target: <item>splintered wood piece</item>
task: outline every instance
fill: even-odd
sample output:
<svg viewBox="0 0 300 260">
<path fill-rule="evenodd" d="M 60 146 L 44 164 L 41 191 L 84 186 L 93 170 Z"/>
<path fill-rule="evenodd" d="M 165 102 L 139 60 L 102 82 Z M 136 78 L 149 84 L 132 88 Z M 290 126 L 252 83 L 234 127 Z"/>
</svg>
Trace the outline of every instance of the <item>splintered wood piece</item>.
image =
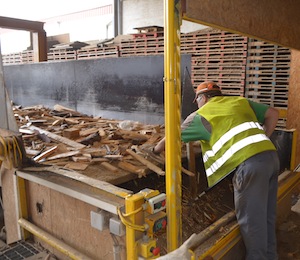
<svg viewBox="0 0 300 260">
<path fill-rule="evenodd" d="M 69 157 L 76 155 L 80 153 L 80 151 L 71 151 L 69 152 L 58 154 L 54 156 L 48 158 L 47 160 L 53 160 L 62 158 Z"/>
<path fill-rule="evenodd" d="M 82 116 L 83 115 L 79 112 L 70 108 L 68 108 L 58 104 L 57 104 L 55 105 L 54 106 L 54 110 L 60 112 L 67 112 L 71 113 L 74 117 L 74 115 L 78 116 Z"/>
<path fill-rule="evenodd" d="M 188 170 L 183 167 L 181 169 L 183 173 L 189 176 L 193 177 L 196 175 L 194 173 Z"/>
<path fill-rule="evenodd" d="M 106 169 L 111 171 L 115 173 L 119 171 L 120 170 L 116 167 L 107 162 L 102 162 L 101 165 L 106 168 Z"/>
<path fill-rule="evenodd" d="M 78 125 L 80 123 L 77 119 L 69 118 L 65 118 L 64 121 L 68 124 Z"/>
<path fill-rule="evenodd" d="M 235 219 L 235 212 L 233 211 L 228 213 L 216 221 L 211 225 L 205 229 L 201 232 L 196 235 L 195 239 L 193 239 L 193 243 L 189 248 L 193 250 L 197 248 L 199 246 L 205 241 L 207 240 L 214 234 L 222 227 L 227 225 L 227 224 Z"/>
<path fill-rule="evenodd" d="M 91 162 L 91 156 L 87 156 L 83 155 L 84 156 L 72 156 L 72 160 L 75 162 Z"/>
<path fill-rule="evenodd" d="M 33 126 L 30 126 L 29 129 L 33 130 L 37 130 L 39 133 L 44 134 L 50 138 L 57 141 L 65 144 L 75 148 L 77 149 L 81 149 L 86 147 L 85 145 L 81 144 L 69 139 L 55 134 L 37 127 Z"/>
<path fill-rule="evenodd" d="M 52 124 L 52 126 L 56 126 L 61 124 L 63 121 L 63 119 L 56 119 Z"/>
<path fill-rule="evenodd" d="M 89 153 L 91 156 L 96 157 L 101 157 L 106 155 L 107 151 L 106 149 L 97 148 L 91 147 L 92 148 L 87 148 L 83 150 L 82 149 L 82 153 Z"/>
<path fill-rule="evenodd" d="M 148 140 L 148 136 L 146 135 L 140 134 L 136 132 L 132 131 L 119 129 L 119 130 L 116 131 L 116 134 L 120 135 L 124 139 L 129 139 L 139 141 L 146 141 Z"/>
<path fill-rule="evenodd" d="M 146 166 L 151 170 L 160 175 L 165 175 L 165 172 L 160 168 L 149 161 L 147 160 L 143 157 L 137 154 L 133 151 L 129 149 L 127 149 L 126 152 L 131 155 L 137 160 Z"/>
<path fill-rule="evenodd" d="M 144 177 L 146 176 L 145 171 L 144 169 L 140 169 L 140 168 L 133 165 L 129 163 L 124 161 L 121 161 L 116 165 L 120 168 L 126 171 L 136 174 L 138 174 L 139 179 L 140 178 L 144 176 Z"/>
<path fill-rule="evenodd" d="M 34 161 L 39 161 L 51 155 L 57 150 L 58 146 L 55 146 L 49 149 L 44 152 L 43 152 L 39 155 L 35 157 L 34 156 Z"/>
<path fill-rule="evenodd" d="M 68 128 L 70 129 L 64 129 L 63 132 L 63 136 L 70 139 L 75 139 L 79 137 L 79 134 L 80 130 L 78 129 L 72 128 Z"/>
<path fill-rule="evenodd" d="M 98 132 L 99 129 L 97 128 L 87 128 L 89 129 L 81 130 L 80 132 L 80 136 L 83 137 L 93 134 L 97 132 Z"/>
</svg>

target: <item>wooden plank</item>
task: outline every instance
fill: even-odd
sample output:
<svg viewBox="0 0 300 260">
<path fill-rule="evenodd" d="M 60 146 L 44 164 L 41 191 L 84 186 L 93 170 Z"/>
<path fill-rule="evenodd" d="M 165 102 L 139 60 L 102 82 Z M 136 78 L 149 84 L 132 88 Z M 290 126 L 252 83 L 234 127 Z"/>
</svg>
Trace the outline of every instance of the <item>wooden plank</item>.
<svg viewBox="0 0 300 260">
<path fill-rule="evenodd" d="M 86 147 L 85 145 L 81 144 L 67 138 L 57 135 L 46 130 L 44 130 L 38 127 L 34 126 L 30 126 L 29 129 L 32 130 L 36 130 L 38 131 L 42 134 L 44 134 L 50 138 L 57 141 L 65 144 L 75 148 L 77 149 L 81 149 Z"/>
<path fill-rule="evenodd" d="M 63 158 L 70 157 L 76 155 L 80 153 L 80 151 L 71 151 L 69 152 L 63 153 L 55 155 L 46 159 L 49 160 L 47 161 L 52 160 Z"/>
<path fill-rule="evenodd" d="M 127 149 L 126 152 L 132 156 L 140 162 L 146 166 L 151 170 L 160 175 L 165 175 L 165 172 L 160 168 L 154 164 L 147 160 L 143 157 L 137 154 L 133 151 L 129 149 Z"/>
<path fill-rule="evenodd" d="M 55 152 L 57 150 L 58 146 L 55 146 L 47 150 L 39 155 L 35 157 L 34 156 L 34 161 L 39 161 L 49 156 Z M 27 150 L 26 151 L 27 153 Z"/>
<path fill-rule="evenodd" d="M 48 171 L 68 177 L 73 179 L 87 184 L 93 187 L 95 187 L 110 193 L 121 197 L 124 198 L 129 194 L 133 193 L 132 192 L 127 190 L 113 185 L 106 182 L 102 181 L 86 176 L 75 171 L 62 169 L 54 166 L 50 166 L 48 167 L 29 167 L 22 169 L 25 171 L 31 171 L 35 172 L 44 171 Z"/>
<path fill-rule="evenodd" d="M 124 170 L 138 175 L 139 178 L 144 177 L 146 176 L 145 171 L 145 170 L 138 167 L 128 162 L 123 161 L 119 161 L 121 162 L 118 162 L 117 166 L 122 169 Z"/>
</svg>

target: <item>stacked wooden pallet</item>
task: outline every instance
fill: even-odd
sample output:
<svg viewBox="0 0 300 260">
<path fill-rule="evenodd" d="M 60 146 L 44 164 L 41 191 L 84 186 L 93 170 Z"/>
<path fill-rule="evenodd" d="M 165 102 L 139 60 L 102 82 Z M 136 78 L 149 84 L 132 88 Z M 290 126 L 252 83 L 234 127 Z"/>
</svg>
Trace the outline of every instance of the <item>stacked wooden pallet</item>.
<svg viewBox="0 0 300 260">
<path fill-rule="evenodd" d="M 119 48 L 116 44 L 115 46 L 111 46 L 95 47 L 89 47 L 83 48 L 77 51 L 77 58 L 78 60 L 82 59 L 86 59 L 105 58 L 110 58 L 119 57 Z"/>
<path fill-rule="evenodd" d="M 245 96 L 270 105 L 278 107 L 287 107 L 288 97 L 288 85 L 290 66 L 290 56 L 291 54 L 289 49 L 264 42 L 258 41 L 250 38 L 248 46 L 248 52 L 246 76 Z"/>
<path fill-rule="evenodd" d="M 48 61 L 69 60 L 77 60 L 77 51 L 72 49 L 65 48 L 61 48 L 57 49 L 54 48 L 49 50 L 51 51 L 47 53 L 47 57 Z"/>
<path fill-rule="evenodd" d="M 33 63 L 34 61 L 34 54 L 32 50 L 28 50 L 30 51 L 24 51 L 21 53 L 22 59 L 22 63 L 24 64 L 29 63 Z"/>
<path fill-rule="evenodd" d="M 155 27 L 146 27 L 136 28 L 139 32 L 135 34 L 132 34 L 132 39 L 128 39 L 122 40 L 119 46 L 120 50 L 120 57 L 136 56 L 155 55 L 163 54 L 164 50 L 164 35 L 163 37 L 164 32 L 162 27 L 158 27 L 154 26 Z"/>
<path fill-rule="evenodd" d="M 184 53 L 188 53 L 192 54 L 192 81 L 195 87 L 202 82 L 209 80 L 218 82 L 222 87 L 223 93 L 232 95 L 243 96 L 244 92 L 245 71 L 247 52 L 247 37 L 218 30 L 206 29 L 200 31 L 184 34 L 181 37 L 181 51 Z"/>
<path fill-rule="evenodd" d="M 248 48 L 248 52 L 246 73 L 245 96 L 259 102 L 280 108 L 287 108 L 288 104 L 288 92 L 290 68 L 290 64 L 291 54 L 290 49 L 264 42 L 252 39 L 249 39 Z M 285 126 L 285 121 L 281 120 L 278 125 Z"/>
<path fill-rule="evenodd" d="M 2 55 L 2 58 L 3 64 L 7 65 L 12 64 L 17 64 L 22 63 L 22 55 L 19 51 L 18 53 L 14 53 L 6 54 Z"/>
</svg>

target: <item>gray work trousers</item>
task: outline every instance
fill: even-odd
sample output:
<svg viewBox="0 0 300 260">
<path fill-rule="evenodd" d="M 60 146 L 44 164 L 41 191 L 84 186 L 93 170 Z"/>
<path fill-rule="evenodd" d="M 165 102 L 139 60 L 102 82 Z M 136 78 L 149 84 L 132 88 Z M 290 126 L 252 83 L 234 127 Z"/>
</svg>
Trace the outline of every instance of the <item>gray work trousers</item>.
<svg viewBox="0 0 300 260">
<path fill-rule="evenodd" d="M 276 151 L 267 151 L 256 155 L 248 159 L 239 165 L 233 177 L 234 195 L 236 215 L 244 243 L 246 247 L 246 260 L 277 260 L 276 221 L 277 191 L 278 187 L 279 161 L 278 156 Z"/>
</svg>

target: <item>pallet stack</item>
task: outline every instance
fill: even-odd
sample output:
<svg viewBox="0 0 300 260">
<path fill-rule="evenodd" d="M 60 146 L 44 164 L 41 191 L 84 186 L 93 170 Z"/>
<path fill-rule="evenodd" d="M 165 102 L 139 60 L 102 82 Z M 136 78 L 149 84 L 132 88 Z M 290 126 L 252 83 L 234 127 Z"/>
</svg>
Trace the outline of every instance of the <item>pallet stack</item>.
<svg viewBox="0 0 300 260">
<path fill-rule="evenodd" d="M 218 82 L 222 88 L 224 94 L 242 96 L 244 95 L 245 70 L 247 54 L 247 37 L 218 30 L 208 29 L 181 35 L 181 49 L 182 53 L 187 53 L 192 54 L 192 81 L 195 87 L 202 82 L 209 80 Z"/>
<path fill-rule="evenodd" d="M 291 54 L 289 49 L 284 47 L 274 45 L 269 43 L 258 41 L 253 39 L 249 39 L 247 64 L 246 73 L 246 77 L 245 96 L 270 105 L 278 107 L 287 107 L 288 98 L 287 96 Z"/>
<path fill-rule="evenodd" d="M 119 46 L 115 45 L 116 46 L 109 46 L 97 47 L 87 48 L 89 47 L 83 48 L 77 51 L 77 58 L 78 60 L 85 59 L 105 58 L 115 58 L 119 57 Z"/>
<path fill-rule="evenodd" d="M 139 32 L 135 34 L 132 34 L 133 38 L 132 39 L 122 40 L 119 47 L 120 49 L 120 57 L 136 56 L 155 55 L 164 54 L 164 34 L 163 27 L 153 26 L 155 27 L 146 27 L 136 28 Z"/>
<path fill-rule="evenodd" d="M 253 100 L 279 108 L 287 108 L 288 104 L 288 92 L 290 68 L 291 53 L 290 49 L 264 42 L 252 39 L 249 39 L 248 48 L 248 54 L 246 72 L 245 96 Z M 283 126 L 285 126 L 285 121 L 278 122 Z"/>
<path fill-rule="evenodd" d="M 49 50 L 51 51 L 47 53 L 47 58 L 49 62 L 54 61 L 59 61 L 64 60 L 62 61 L 69 60 L 77 60 L 77 51 L 75 50 L 69 49 L 67 48 L 57 49 L 54 48 Z"/>
<path fill-rule="evenodd" d="M 19 51 L 18 53 L 13 53 L 5 55 L 2 55 L 3 64 L 7 65 L 12 64 L 17 64 L 22 63 L 22 55 Z"/>
</svg>

